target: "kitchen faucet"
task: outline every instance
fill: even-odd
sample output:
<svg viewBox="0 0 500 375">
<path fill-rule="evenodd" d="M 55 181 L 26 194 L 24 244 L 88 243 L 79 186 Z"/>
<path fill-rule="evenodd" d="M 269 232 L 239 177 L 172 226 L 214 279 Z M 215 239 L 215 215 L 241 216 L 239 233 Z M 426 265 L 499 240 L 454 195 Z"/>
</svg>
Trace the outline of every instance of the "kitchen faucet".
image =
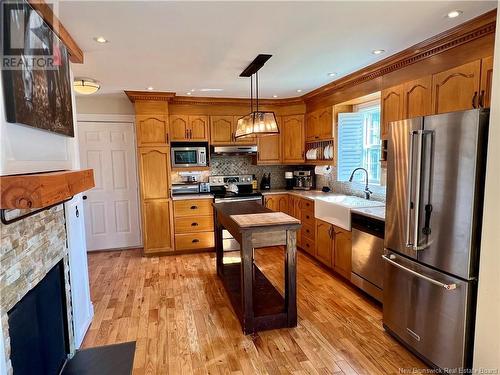
<svg viewBox="0 0 500 375">
<path fill-rule="evenodd" d="M 363 170 L 365 173 L 366 180 L 365 181 L 366 183 L 364 191 L 365 195 L 365 199 L 369 200 L 372 193 L 373 192 L 369 189 L 368 182 L 369 178 L 368 176 L 368 172 L 365 168 L 359 167 L 353 170 L 349 179 L 349 182 L 352 182 L 355 172 L 359 170 Z"/>
</svg>

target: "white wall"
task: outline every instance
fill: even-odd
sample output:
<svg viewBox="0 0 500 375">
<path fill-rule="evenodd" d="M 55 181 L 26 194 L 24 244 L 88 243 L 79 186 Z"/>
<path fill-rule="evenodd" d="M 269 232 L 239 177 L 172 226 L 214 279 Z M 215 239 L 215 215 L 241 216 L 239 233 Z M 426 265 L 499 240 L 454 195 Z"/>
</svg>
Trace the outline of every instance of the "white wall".
<svg viewBox="0 0 500 375">
<path fill-rule="evenodd" d="M 106 94 L 98 95 L 100 94 L 89 96 L 77 95 L 76 100 L 76 112 L 79 114 L 110 114 L 131 115 L 135 115 L 134 107 L 128 98 L 124 93 L 118 93 L 116 94 Z"/>
<path fill-rule="evenodd" d="M 480 260 L 478 303 L 476 323 L 476 333 L 474 353 L 474 369 L 496 369 L 500 374 L 500 243 L 500 128 L 500 17 L 497 20 L 494 63 L 492 103 L 491 109 L 487 169 L 487 175 L 485 187 L 485 196 L 482 241 Z"/>
</svg>

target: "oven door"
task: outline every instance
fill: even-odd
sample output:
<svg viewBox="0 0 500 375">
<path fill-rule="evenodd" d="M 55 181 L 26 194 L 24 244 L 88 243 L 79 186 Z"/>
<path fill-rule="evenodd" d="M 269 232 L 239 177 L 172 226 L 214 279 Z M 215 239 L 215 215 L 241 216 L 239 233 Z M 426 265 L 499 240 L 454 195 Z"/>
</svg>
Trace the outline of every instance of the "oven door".
<svg viewBox="0 0 500 375">
<path fill-rule="evenodd" d="M 171 159 L 172 167 L 188 167 L 201 166 L 205 166 L 200 159 L 199 154 L 198 148 L 192 147 L 172 147 L 171 152 Z"/>
</svg>

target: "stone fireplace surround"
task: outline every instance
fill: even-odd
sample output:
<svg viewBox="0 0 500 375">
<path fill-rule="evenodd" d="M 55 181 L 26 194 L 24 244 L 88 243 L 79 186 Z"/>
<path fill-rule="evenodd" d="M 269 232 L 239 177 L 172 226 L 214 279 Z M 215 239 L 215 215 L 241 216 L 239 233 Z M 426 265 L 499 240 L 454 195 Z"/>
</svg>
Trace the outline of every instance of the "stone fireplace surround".
<svg viewBox="0 0 500 375">
<path fill-rule="evenodd" d="M 5 358 L 0 358 L 0 361 L 5 361 L 8 375 L 13 373 L 12 366 L 10 359 L 10 339 L 8 323 L 8 311 L 42 280 L 45 276 L 59 261 L 63 260 L 64 270 L 64 280 L 66 299 L 69 345 L 71 354 L 75 352 L 73 332 L 69 270 L 69 262 L 66 235 L 65 218 L 63 204 L 8 225 L 0 224 L 1 243 L 0 252 L 0 317 L 2 337 L 5 351 Z"/>
</svg>

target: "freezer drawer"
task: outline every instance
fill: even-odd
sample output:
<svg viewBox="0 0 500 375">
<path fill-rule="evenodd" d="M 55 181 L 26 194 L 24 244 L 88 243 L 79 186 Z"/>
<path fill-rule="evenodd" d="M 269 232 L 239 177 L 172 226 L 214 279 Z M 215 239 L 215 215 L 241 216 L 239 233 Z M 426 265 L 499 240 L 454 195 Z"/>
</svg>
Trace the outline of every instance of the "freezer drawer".
<svg viewBox="0 0 500 375">
<path fill-rule="evenodd" d="M 472 337 L 471 333 L 473 319 L 472 298 L 475 293 L 475 285 L 472 280 L 468 282 L 454 278 L 424 266 L 387 250 L 383 257 L 385 265 L 383 317 L 384 326 L 406 344 L 433 365 L 442 368 L 468 368 L 471 364 Z"/>
</svg>

